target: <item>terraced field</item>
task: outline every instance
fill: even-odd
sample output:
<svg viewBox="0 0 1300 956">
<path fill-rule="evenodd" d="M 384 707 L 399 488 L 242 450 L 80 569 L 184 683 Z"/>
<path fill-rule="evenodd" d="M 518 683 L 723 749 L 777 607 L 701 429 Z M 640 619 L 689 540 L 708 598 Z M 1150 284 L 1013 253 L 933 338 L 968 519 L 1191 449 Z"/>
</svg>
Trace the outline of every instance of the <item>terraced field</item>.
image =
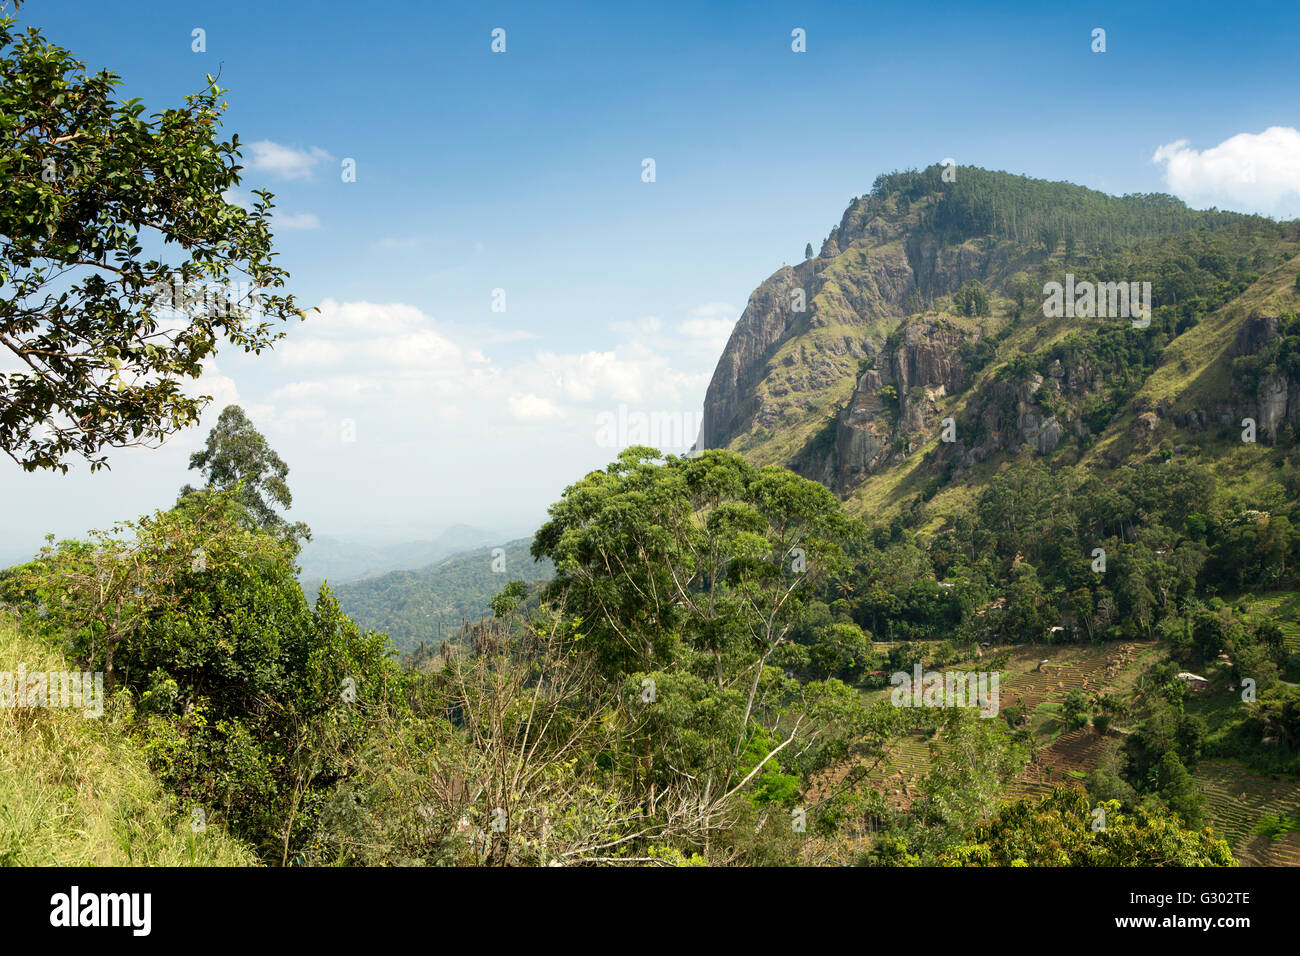
<svg viewBox="0 0 1300 956">
<path fill-rule="evenodd" d="M 1000 707 L 1023 704 L 1028 714 L 1045 705 L 1056 706 L 1076 686 L 1089 695 L 1107 693 L 1123 696 L 1131 690 L 1138 676 L 1160 651 L 1157 643 L 1129 643 L 1121 645 L 1016 648 L 1001 671 Z M 1250 832 L 1264 813 L 1285 813 L 1300 821 L 1300 782 L 1274 780 L 1252 774 L 1236 761 L 1208 760 L 1199 764 L 1193 776 L 1206 798 L 1208 819 L 1216 834 L 1227 839 L 1241 865 L 1300 866 L 1300 833 L 1291 833 L 1274 840 Z M 1125 731 L 1113 729 L 1104 737 L 1087 727 L 1051 738 L 1041 735 L 1036 762 L 1028 765 L 1020 778 L 1008 790 L 1008 796 L 1044 794 L 1059 785 L 1082 785 L 1082 777 L 1099 764 L 1107 749 L 1121 745 Z M 888 803 L 897 810 L 908 809 L 919 794 L 919 786 L 929 768 L 931 740 L 920 732 L 891 741 L 883 759 L 868 758 L 867 784 L 883 793 Z M 828 796 L 840 786 L 858 758 L 820 775 L 805 796 L 810 804 Z M 1293 629 L 1300 642 L 1300 623 L 1283 626 L 1290 643 Z M 978 669 L 978 661 L 963 666 Z M 1060 725 L 1048 720 L 1048 729 Z"/>
<path fill-rule="evenodd" d="M 1249 604 L 1249 610 L 1252 615 L 1273 618 L 1284 635 L 1286 646 L 1289 652 L 1300 652 L 1300 595 L 1289 592 L 1285 592 L 1265 596 Z"/>
<path fill-rule="evenodd" d="M 805 795 L 806 803 L 815 804 L 836 791 L 853 768 L 864 764 L 872 768 L 866 778 L 870 786 L 882 791 L 890 805 L 896 809 L 905 809 L 910 807 L 917 794 L 917 786 L 928 770 L 930 755 L 930 741 L 922 734 L 914 734 L 889 742 L 885 757 L 878 761 L 874 756 L 866 759 L 858 758 L 848 761 L 816 777 Z"/>
<path fill-rule="evenodd" d="M 1103 737 L 1090 728 L 1082 728 L 1060 736 L 1050 745 L 1038 750 L 1036 762 L 1028 765 L 1019 781 L 1010 788 L 1013 794 L 1042 795 L 1061 785 L 1081 785 L 1082 777 L 1095 767 L 1109 748 L 1119 746 L 1124 735 L 1112 732 Z"/>
<path fill-rule="evenodd" d="M 923 735 L 917 734 L 894 741 L 891 745 L 889 756 L 874 769 L 867 779 L 878 789 L 883 790 L 890 805 L 897 809 L 909 808 L 918 793 L 919 783 L 928 771 L 930 760 L 930 740 Z"/>
<path fill-rule="evenodd" d="M 1216 833 L 1227 839 L 1237 859 L 1245 866 L 1300 866 L 1300 833 L 1291 833 L 1272 842 L 1265 836 L 1251 834 L 1252 829 L 1264 813 L 1287 813 L 1300 820 L 1300 782 L 1273 780 L 1250 773 L 1239 762 L 1228 760 L 1207 760 L 1200 763 L 1194 774 L 1198 786 L 1206 796 L 1208 816 Z"/>
<path fill-rule="evenodd" d="M 1025 646 L 1016 648 L 1000 673 L 1000 707 L 1023 703 L 1029 712 L 1043 703 L 1059 703 L 1074 687 L 1082 688 L 1086 693 L 1113 692 L 1132 683 L 1140 669 L 1135 666 L 1156 644 L 1128 643 L 1097 646 Z M 1039 766 L 1030 765 L 1024 777 L 1010 789 L 1012 794 L 1045 792 L 1054 786 L 1076 779 L 1071 773 L 1086 773 L 1096 764 L 1104 747 L 1121 736 L 1113 732 L 1109 738 L 1101 738 L 1088 727 L 1063 736 L 1039 750 Z M 877 763 L 874 757 L 866 762 L 874 765 L 867 777 L 868 784 L 884 794 L 889 804 L 898 810 L 910 807 L 930 764 L 930 739 L 918 732 L 891 742 L 885 758 Z M 804 798 L 811 805 L 837 790 L 857 761 L 840 765 L 815 779 Z M 982 665 L 977 661 L 960 666 L 976 669 Z M 889 690 L 872 694 L 887 698 Z M 1036 669 L 1042 660 L 1048 661 L 1041 671 Z"/>
<path fill-rule="evenodd" d="M 1076 687 L 1090 695 L 1108 689 L 1147 650 L 1154 648 L 1154 644 L 1127 643 L 1122 645 L 1047 648 L 1030 646 L 1017 648 L 1007 668 L 1012 676 L 1003 675 L 1000 691 L 1001 706 L 1021 704 L 1030 712 L 1045 702 L 1061 700 Z M 1038 670 L 1039 661 L 1048 661 Z"/>
</svg>

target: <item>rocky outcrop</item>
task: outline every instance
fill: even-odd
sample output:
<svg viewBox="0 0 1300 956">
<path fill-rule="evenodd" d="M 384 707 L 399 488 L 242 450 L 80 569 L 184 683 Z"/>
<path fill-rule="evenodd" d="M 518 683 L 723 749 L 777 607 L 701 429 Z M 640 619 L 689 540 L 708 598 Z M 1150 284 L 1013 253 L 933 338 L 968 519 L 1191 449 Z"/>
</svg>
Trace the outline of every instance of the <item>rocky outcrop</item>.
<svg viewBox="0 0 1300 956">
<path fill-rule="evenodd" d="M 1255 419 L 1257 438 L 1266 441 L 1275 440 L 1283 424 L 1290 424 L 1293 429 L 1300 431 L 1300 383 L 1279 370 L 1261 375 L 1252 392 L 1239 382 L 1234 382 L 1232 394 L 1224 395 L 1224 401 L 1213 405 L 1182 410 L 1172 417 L 1176 425 L 1196 431 L 1211 427 L 1239 428 L 1245 418 Z M 1255 355 L 1272 343 L 1279 335 L 1280 316 L 1251 315 L 1241 323 L 1227 356 L 1234 358 Z"/>
<path fill-rule="evenodd" d="M 995 177 L 1004 187 L 955 195 L 936 174 L 930 178 L 899 174 L 880 178 L 874 194 L 851 202 L 814 259 L 775 272 L 751 296 L 708 386 L 698 447 L 732 447 L 759 463 L 783 464 L 860 503 L 881 503 L 881 495 L 851 494 L 858 485 L 926 448 L 926 462 L 897 471 L 883 484 L 890 508 L 919 493 L 926 502 L 948 483 L 984 477 L 960 473 L 986 461 L 1025 450 L 1089 468 L 1156 453 L 1178 424 L 1193 430 L 1256 420 L 1261 442 L 1300 429 L 1300 383 L 1286 376 L 1296 361 L 1278 337 L 1290 328 L 1276 317 L 1246 314 L 1215 299 L 1212 326 L 1184 304 L 1159 304 L 1160 328 L 1175 334 L 1146 341 L 1118 340 L 1099 315 L 1046 315 L 1037 296 L 1043 283 L 1074 271 L 1105 274 L 1125 259 L 1159 266 L 1144 244 L 1135 259 L 1110 249 L 1116 239 L 1059 243 L 1050 239 L 1062 185 Z M 985 294 L 953 295 L 972 279 L 982 282 Z M 1142 209 L 1133 209 L 1137 232 L 1149 230 Z M 1269 278 L 1270 298 L 1252 302 L 1285 303 Z M 1225 363 L 1236 376 L 1236 388 L 1226 387 Z M 1166 236 L 1166 225 L 1150 226 L 1152 237 Z M 947 441 L 945 418 L 954 420 L 953 440 Z M 1183 334 L 1184 346 L 1165 352 Z"/>
<path fill-rule="evenodd" d="M 1252 315 L 1241 323 L 1231 353 L 1234 357 L 1255 354 L 1275 339 L 1278 335 L 1279 317 Z"/>
<path fill-rule="evenodd" d="M 828 462 L 828 474 L 822 480 L 842 494 L 872 474 L 903 459 L 918 438 L 933 428 L 935 401 L 966 387 L 966 375 L 960 348 L 966 337 L 959 332 L 923 320 L 904 327 L 900 342 L 892 349 L 877 356 L 875 366 L 862 375 L 836 425 L 833 462 Z"/>
<path fill-rule="evenodd" d="M 791 413 L 802 416 L 814 392 L 854 375 L 860 358 L 875 354 L 885 335 L 878 330 L 883 320 L 888 330 L 930 297 L 955 291 L 963 282 L 986 273 L 986 258 L 974 248 L 945 246 L 933 240 L 915 241 L 919 219 L 915 211 L 901 211 L 892 200 L 856 199 L 823 245 L 820 257 L 776 272 L 754 291 L 730 338 L 707 390 L 698 447 L 724 447 L 755 427 L 780 428 Z M 818 339 L 817 345 L 786 356 L 783 368 L 772 361 L 785 342 L 810 330 L 838 326 L 862 327 L 862 333 Z M 908 385 L 943 378 L 946 373 L 929 371 L 928 366 L 945 361 L 941 347 L 910 360 L 921 365 L 902 371 Z M 804 311 L 797 311 L 796 291 L 801 289 Z"/>
<path fill-rule="evenodd" d="M 794 268 L 786 267 L 774 274 L 753 292 L 745 309 L 735 326 L 712 378 L 706 396 L 698 444 L 700 448 L 722 447 L 749 422 L 759 417 L 762 407 L 754 391 L 769 358 L 805 314 L 795 311 L 799 304 L 792 294 L 797 289 L 804 290 L 805 306 L 809 298 L 807 286 L 813 275 L 813 259 Z"/>
<path fill-rule="evenodd" d="M 1046 411 L 1036 399 L 1041 388 L 1059 390 L 1061 386 L 1059 379 L 1034 374 L 1021 381 L 1006 379 L 992 383 L 979 398 L 978 413 L 971 427 L 962 430 L 974 434 L 970 441 L 957 440 L 956 451 L 961 467 L 970 467 L 999 452 L 1015 452 L 1028 445 L 1041 455 L 1048 455 L 1055 451 L 1073 420 L 1068 418 L 1064 421 Z"/>
</svg>

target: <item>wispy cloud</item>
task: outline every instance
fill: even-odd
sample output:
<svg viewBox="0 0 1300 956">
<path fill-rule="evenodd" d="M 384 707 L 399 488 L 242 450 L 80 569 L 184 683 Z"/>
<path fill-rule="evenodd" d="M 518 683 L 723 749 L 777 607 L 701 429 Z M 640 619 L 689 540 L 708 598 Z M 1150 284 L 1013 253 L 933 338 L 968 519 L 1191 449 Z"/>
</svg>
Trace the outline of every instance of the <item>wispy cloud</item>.
<svg viewBox="0 0 1300 956">
<path fill-rule="evenodd" d="M 253 171 L 265 173 L 274 178 L 285 180 L 310 179 L 318 165 L 333 158 L 322 148 L 297 149 L 267 140 L 249 143 L 251 159 L 247 167 Z"/>
<path fill-rule="evenodd" d="M 289 230 L 310 230 L 319 228 L 321 224 L 317 216 L 311 213 L 287 214 L 276 212 L 273 216 L 274 225 L 280 229 Z"/>
</svg>

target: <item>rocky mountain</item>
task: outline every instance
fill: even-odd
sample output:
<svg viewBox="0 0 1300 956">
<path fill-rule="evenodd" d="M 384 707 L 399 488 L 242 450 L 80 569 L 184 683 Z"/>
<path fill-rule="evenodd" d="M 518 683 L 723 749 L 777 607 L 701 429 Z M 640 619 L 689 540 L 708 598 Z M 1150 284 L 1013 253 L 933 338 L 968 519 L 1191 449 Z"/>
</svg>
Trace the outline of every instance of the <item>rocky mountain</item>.
<svg viewBox="0 0 1300 956">
<path fill-rule="evenodd" d="M 879 177 L 871 194 L 852 201 L 815 258 L 774 273 L 753 292 L 716 368 L 706 396 L 699 446 L 736 449 L 759 462 L 786 465 L 827 485 L 847 500 L 851 510 L 890 511 L 937 499 L 939 514 L 1010 457 L 1025 454 L 1064 462 L 1105 466 L 1172 444 L 1241 441 L 1242 418 L 1255 419 L 1260 443 L 1290 442 L 1300 417 L 1300 346 L 1293 314 L 1300 308 L 1300 225 L 1214 210 L 1194 211 L 1169 195 L 1108 196 L 1085 188 L 967 167 L 937 168 Z"/>
</svg>

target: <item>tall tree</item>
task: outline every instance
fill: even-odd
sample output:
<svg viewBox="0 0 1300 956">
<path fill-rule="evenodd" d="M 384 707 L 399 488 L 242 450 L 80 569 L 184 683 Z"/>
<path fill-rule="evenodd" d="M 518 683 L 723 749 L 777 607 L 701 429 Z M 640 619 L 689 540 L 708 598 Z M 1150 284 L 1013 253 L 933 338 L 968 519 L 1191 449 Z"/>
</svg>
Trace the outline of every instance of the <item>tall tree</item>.
<svg viewBox="0 0 1300 956">
<path fill-rule="evenodd" d="M 222 340 L 257 353 L 279 339 L 278 323 L 300 312 L 291 296 L 274 295 L 288 275 L 272 264 L 271 194 L 260 190 L 249 210 L 224 198 L 240 181 L 238 136 L 223 142 L 218 135 L 224 92 L 209 75 L 204 90 L 148 118 L 141 100 L 117 98 L 120 78 L 107 70 L 93 75 L 67 50 L 46 42 L 36 28 L 21 32 L 15 17 L 0 17 L 0 350 L 21 368 L 0 373 L 0 450 L 26 469 L 67 469 L 69 457 L 81 456 L 93 470 L 107 466 L 107 448 L 156 444 L 196 420 L 209 397 L 186 394 L 181 385 L 197 377 Z"/>
<path fill-rule="evenodd" d="M 224 409 L 210 432 L 204 449 L 193 454 L 188 467 L 204 475 L 206 487 L 218 491 L 232 491 L 236 500 L 246 509 L 251 523 L 260 528 L 287 531 L 292 537 L 310 539 L 310 531 L 304 523 L 289 525 L 276 508 L 291 509 L 292 496 L 287 483 L 289 468 L 250 421 L 241 406 L 231 405 Z M 197 490 L 188 484 L 180 490 L 182 501 Z"/>
</svg>

